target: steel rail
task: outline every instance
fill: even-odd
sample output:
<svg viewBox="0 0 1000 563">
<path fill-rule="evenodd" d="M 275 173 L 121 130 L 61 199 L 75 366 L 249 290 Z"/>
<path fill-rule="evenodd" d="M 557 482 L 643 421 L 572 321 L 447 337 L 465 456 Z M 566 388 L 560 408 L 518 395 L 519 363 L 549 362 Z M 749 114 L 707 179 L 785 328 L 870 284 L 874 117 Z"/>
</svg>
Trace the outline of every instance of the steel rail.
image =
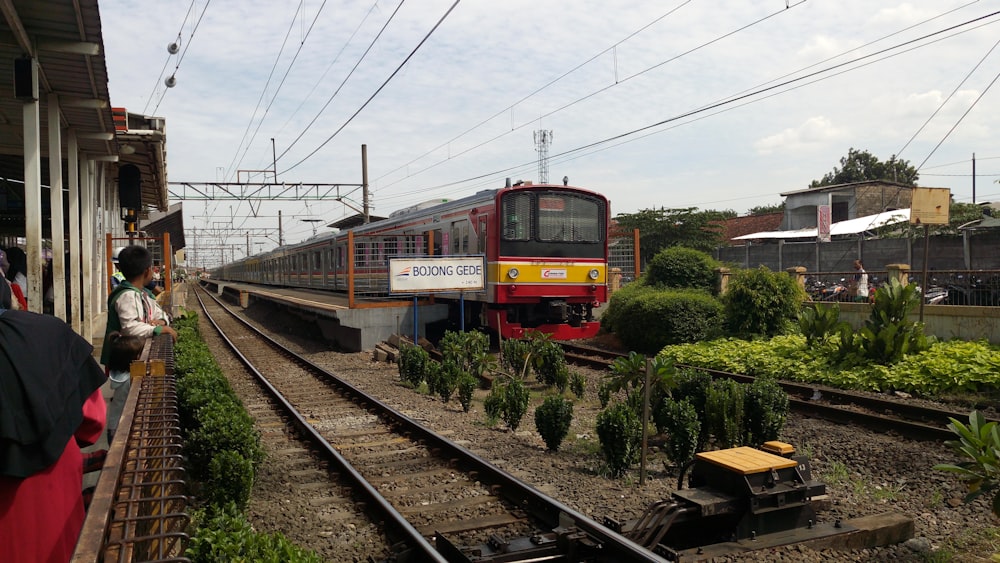
<svg viewBox="0 0 1000 563">
<path fill-rule="evenodd" d="M 245 320 L 234 315 L 237 320 L 276 349 L 311 370 L 353 399 L 364 402 L 377 411 L 379 416 L 393 421 L 402 432 L 426 443 L 431 450 L 437 449 L 441 451 L 440 457 L 449 457 L 456 460 L 465 470 L 476 473 L 477 481 L 498 487 L 498 494 L 552 528 L 573 525 L 601 545 L 602 561 L 662 562 L 666 560 L 577 511 L 542 493 L 468 450 L 426 427 L 319 366 L 293 352 L 262 332 Z M 379 494 L 365 481 L 365 488 Z M 347 461 L 337 454 L 337 458 L 350 467 Z M 352 467 L 350 472 L 357 473 Z"/>
<path fill-rule="evenodd" d="M 418 554 L 407 554 L 408 557 L 417 557 L 414 561 L 422 561 L 448 563 L 446 559 L 347 461 L 292 405 L 248 359 L 225 334 L 208 311 L 199 292 L 195 291 L 196 296 L 201 306 L 206 318 L 247 370 L 251 372 L 269 394 L 291 418 L 295 426 L 305 438 L 318 446 L 320 453 L 333 462 L 341 475 L 345 476 L 370 504 L 377 513 L 388 522 L 383 528 L 387 536 L 394 542 L 401 542 Z M 232 316 L 285 353 L 310 364 L 265 335 L 236 315 Z M 214 301 L 219 302 L 214 296 L 210 296 Z"/>
<path fill-rule="evenodd" d="M 941 408 L 907 403 L 823 385 L 779 380 L 779 384 L 790 397 L 791 405 L 797 412 L 838 423 L 855 423 L 879 431 L 889 430 L 912 439 L 934 441 L 954 439 L 956 435 L 946 428 L 951 419 L 962 420 L 967 419 L 968 414 Z M 599 369 L 611 367 L 613 360 L 626 355 L 576 344 L 561 343 L 567 351 L 566 358 Z M 726 378 L 745 383 L 753 382 L 757 377 L 677 363 L 678 368 L 693 369 L 708 373 L 715 378 Z M 844 408 L 844 406 L 856 406 L 873 412 L 866 412 Z"/>
</svg>

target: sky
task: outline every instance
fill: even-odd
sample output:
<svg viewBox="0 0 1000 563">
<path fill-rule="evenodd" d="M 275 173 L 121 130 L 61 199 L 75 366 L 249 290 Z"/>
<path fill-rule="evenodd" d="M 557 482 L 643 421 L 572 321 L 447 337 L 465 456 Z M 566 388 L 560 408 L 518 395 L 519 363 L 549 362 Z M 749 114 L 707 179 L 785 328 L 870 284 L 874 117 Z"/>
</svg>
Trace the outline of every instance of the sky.
<svg viewBox="0 0 1000 563">
<path fill-rule="evenodd" d="M 548 180 L 593 190 L 610 197 L 613 215 L 663 207 L 745 211 L 782 202 L 779 193 L 801 189 L 833 169 L 852 146 L 887 161 L 894 155 L 919 168 L 921 186 L 950 188 L 955 201 L 973 201 L 973 154 L 976 162 L 976 201 L 1000 201 L 1000 86 L 991 88 L 1000 67 L 1000 6 L 995 2 L 962 0 L 658 0 L 504 0 L 402 0 L 100 0 L 100 7 L 112 105 L 166 120 L 169 182 L 273 181 L 274 155 L 279 183 L 361 184 L 361 144 L 366 145 L 373 215 L 381 215 L 428 200 L 461 197 L 514 180 L 539 181 L 537 131 L 549 131 Z M 245 230 L 254 229 L 252 252 L 274 248 L 280 208 L 284 243 L 295 242 L 326 230 L 325 224 L 353 214 L 362 201 L 360 188 L 343 187 L 346 201 L 288 201 L 263 203 L 254 215 L 246 201 L 184 201 L 188 248 L 245 244 Z"/>
</svg>

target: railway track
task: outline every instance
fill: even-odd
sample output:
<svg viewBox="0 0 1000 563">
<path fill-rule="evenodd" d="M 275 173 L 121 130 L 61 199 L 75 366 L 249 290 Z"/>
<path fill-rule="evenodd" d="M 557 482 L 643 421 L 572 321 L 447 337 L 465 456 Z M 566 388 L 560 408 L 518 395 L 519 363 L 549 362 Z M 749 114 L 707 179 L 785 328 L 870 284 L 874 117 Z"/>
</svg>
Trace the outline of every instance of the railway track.
<svg viewBox="0 0 1000 563">
<path fill-rule="evenodd" d="M 622 561 L 663 561 L 659 557 L 566 506 L 546 496 L 451 441 L 425 427 L 287 349 L 230 312 L 213 298 L 213 302 L 203 301 L 204 311 L 227 341 L 283 409 L 282 418 L 292 422 L 300 434 L 308 438 L 330 466 L 363 498 L 374 520 L 385 523 L 384 529 L 397 561 L 522 561 L 516 554 L 538 558 L 599 562 Z M 208 293 L 198 290 L 199 300 Z"/>
<path fill-rule="evenodd" d="M 879 432 L 891 431 L 912 439 L 932 441 L 954 440 L 954 434 L 946 428 L 950 418 L 966 420 L 969 414 L 940 408 L 915 404 L 814 384 L 779 381 L 780 386 L 789 394 L 791 408 L 804 415 L 840 423 L 854 423 Z M 562 342 L 567 361 L 598 369 L 609 369 L 615 360 L 626 355 L 597 348 Z M 710 374 L 715 378 L 727 378 L 746 383 L 752 382 L 755 377 L 690 366 L 678 366 L 703 371 Z"/>
</svg>

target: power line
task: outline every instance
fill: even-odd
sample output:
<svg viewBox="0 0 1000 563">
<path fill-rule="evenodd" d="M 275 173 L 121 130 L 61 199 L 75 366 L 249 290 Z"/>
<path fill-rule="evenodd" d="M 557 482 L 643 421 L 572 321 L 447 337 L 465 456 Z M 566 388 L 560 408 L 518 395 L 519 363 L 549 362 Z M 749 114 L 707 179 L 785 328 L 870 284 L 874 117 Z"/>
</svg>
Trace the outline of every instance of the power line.
<svg viewBox="0 0 1000 563">
<path fill-rule="evenodd" d="M 938 143 L 930 152 L 921 164 L 921 165 L 916 168 L 919 171 L 922 166 L 931 158 L 936 151 L 978 103 L 1000 77 L 1000 73 L 998 73 L 980 95 L 976 99 L 942 138 Z"/>
<path fill-rule="evenodd" d="M 835 76 L 823 77 L 787 90 L 777 91 L 781 88 L 875 57 L 956 30 L 998 15 L 1000 10 L 895 45 L 835 65 L 775 84 L 742 93 L 660 121 L 584 145 L 559 153 L 551 158 L 555 160 L 576 153 L 634 135 L 638 133 L 729 105 L 736 102 L 753 98 L 761 94 L 774 91 L 769 97 Z M 506 168 L 460 180 L 414 191 L 408 193 L 418 193 L 452 186 L 510 172 L 531 163 Z M 896 53 L 865 63 L 862 67 L 902 54 Z M 940 38 L 922 45 L 916 45 L 907 51 L 926 46 L 945 38 Z M 751 100 L 737 107 L 760 100 Z M 843 71 L 839 74 L 856 69 L 852 68 Z M 951 36 L 965 32 L 961 30 Z M 988 25 L 996 22 L 989 22 L 982 25 Z"/>
<path fill-rule="evenodd" d="M 191 0 L 189 7 L 182 22 L 174 43 L 168 46 L 168 55 L 160 72 L 154 83 L 153 88 L 149 96 L 143 109 L 144 116 L 151 102 L 160 86 L 166 70 L 172 57 L 176 54 L 175 46 L 181 43 L 183 29 L 194 8 L 195 0 Z"/>
<path fill-rule="evenodd" d="M 289 144 L 277 158 L 282 158 L 296 145 L 315 123 L 331 103 L 364 60 L 403 6 L 406 0 L 401 0 L 396 8 L 370 43 L 364 52 L 352 68 L 331 95 L 327 101 L 307 125 L 301 133 Z M 302 163 L 300 160 L 295 166 Z M 290 168 L 284 172 L 292 169 Z"/>
<path fill-rule="evenodd" d="M 300 42 L 299 46 L 289 64 L 264 112 L 264 114 L 258 122 L 256 129 L 248 142 L 243 156 L 237 166 L 241 164 L 261 127 L 269 111 L 277 98 L 279 93 L 301 52 L 305 43 L 314 27 L 327 1 L 323 1 L 304 36 Z"/>
<path fill-rule="evenodd" d="M 439 165 L 448 160 L 459 157 L 517 131 L 538 120 L 546 118 L 607 91 L 630 80 L 715 43 L 723 39 L 761 23 L 773 17 L 786 12 L 787 8 L 767 15 L 699 45 L 662 61 L 595 91 L 561 106 L 540 116 L 473 146 L 454 155 L 449 155 L 448 159 L 424 168 L 413 174 L 408 175 L 379 189 L 385 189 L 405 179 L 426 171 Z M 463 136 L 512 108 L 532 96 L 536 93 L 560 80 L 577 69 L 605 53 L 613 49 L 618 45 L 672 13 L 675 9 L 626 37 L 626 38 L 552 81 L 542 88 L 478 124 L 460 135 L 432 150 L 432 152 Z M 430 153 L 426 153 L 420 157 L 377 178 L 379 179 L 410 164 L 419 160 Z M 788 8 L 793 8 L 802 4 L 807 0 L 802 0 Z"/>
<path fill-rule="evenodd" d="M 887 56 L 865 63 L 863 67 L 903 53 L 886 55 L 886 53 L 950 32 L 997 15 L 999 11 L 951 26 L 845 62 L 836 64 L 805 75 L 768 86 L 762 87 L 720 100 L 648 125 L 568 150 L 551 157 L 554 161 L 562 162 L 565 157 L 649 130 L 715 109 L 722 108 L 743 100 L 750 100 L 740 105 L 697 118 L 700 119 L 739 107 L 844 73 L 860 67 L 846 69 L 837 74 L 818 78 L 806 84 L 802 84 L 786 90 L 778 89 L 845 67 L 882 55 Z M 460 180 L 403 193 L 398 195 L 406 195 L 421 193 L 496 176 L 514 171 L 522 167 L 529 166 L 534 163 L 525 163 Z M 944 39 L 940 38 L 932 42 L 915 46 L 907 51 L 926 46 Z M 774 92 L 767 96 L 757 99 L 751 99 L 768 92 Z M 769 84 L 774 81 L 768 81 L 763 84 Z"/>
<path fill-rule="evenodd" d="M 451 6 L 432 28 L 411 52 L 393 72 L 365 102 L 335 131 L 330 136 L 311 152 L 299 161 L 283 171 L 284 174 L 297 167 L 314 155 L 334 138 L 338 134 L 378 95 L 409 61 L 458 5 L 461 0 L 456 0 Z"/>
<path fill-rule="evenodd" d="M 174 78 L 192 42 L 196 32 L 206 12 L 211 0 L 207 0 L 192 30 L 181 54 L 176 64 L 173 72 L 170 78 Z M 164 89 L 152 113 L 155 114 L 166 93 L 170 89 L 169 87 Z"/>
</svg>

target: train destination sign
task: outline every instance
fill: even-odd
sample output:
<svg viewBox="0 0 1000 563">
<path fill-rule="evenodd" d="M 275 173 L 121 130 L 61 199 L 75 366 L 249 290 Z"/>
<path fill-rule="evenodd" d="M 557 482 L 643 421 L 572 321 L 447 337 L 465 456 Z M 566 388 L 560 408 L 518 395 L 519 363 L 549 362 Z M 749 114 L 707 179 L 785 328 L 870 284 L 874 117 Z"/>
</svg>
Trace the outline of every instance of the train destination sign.
<svg viewBox="0 0 1000 563">
<path fill-rule="evenodd" d="M 443 256 L 395 258 L 389 258 L 389 293 L 394 294 L 406 293 L 404 294 L 458 291 L 481 291 L 485 289 L 485 257 L 481 256 Z"/>
</svg>

